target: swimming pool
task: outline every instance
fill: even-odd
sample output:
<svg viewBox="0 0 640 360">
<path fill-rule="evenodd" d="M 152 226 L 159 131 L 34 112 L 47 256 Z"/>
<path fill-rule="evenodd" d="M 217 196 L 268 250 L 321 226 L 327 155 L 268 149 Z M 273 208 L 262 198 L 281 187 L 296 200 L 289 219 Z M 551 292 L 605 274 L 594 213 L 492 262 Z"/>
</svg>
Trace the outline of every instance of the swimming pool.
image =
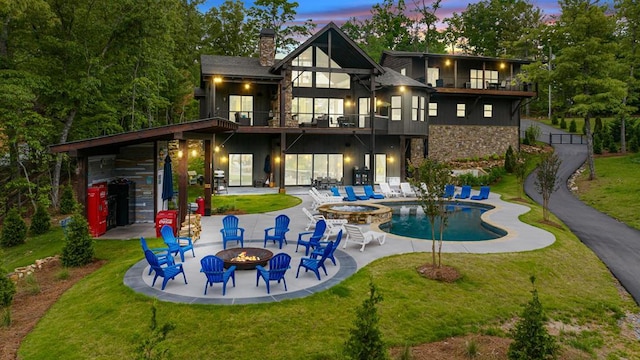
<svg viewBox="0 0 640 360">
<path fill-rule="evenodd" d="M 494 208 L 490 205 L 465 202 L 450 202 L 447 206 L 449 212 L 448 225 L 443 234 L 443 241 L 479 241 L 496 239 L 504 236 L 508 233 L 504 230 L 483 222 L 481 218 L 482 213 Z M 380 226 L 381 230 L 397 235 L 414 238 L 432 240 L 431 225 L 418 202 L 395 202 L 383 204 L 392 208 L 392 220 Z M 439 239 L 439 219 L 436 219 L 436 239 Z"/>
</svg>

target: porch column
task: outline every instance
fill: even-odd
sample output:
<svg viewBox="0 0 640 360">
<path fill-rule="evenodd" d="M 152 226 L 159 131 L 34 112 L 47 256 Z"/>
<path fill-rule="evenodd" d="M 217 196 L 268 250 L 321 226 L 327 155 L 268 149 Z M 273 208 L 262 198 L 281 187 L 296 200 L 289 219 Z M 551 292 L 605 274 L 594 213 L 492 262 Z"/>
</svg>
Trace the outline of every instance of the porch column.
<svg viewBox="0 0 640 360">
<path fill-rule="evenodd" d="M 286 193 L 285 184 L 285 150 L 287 146 L 286 143 L 286 134 L 283 132 L 281 132 L 280 137 L 280 152 L 279 175 L 279 193 L 284 194 Z"/>
<path fill-rule="evenodd" d="M 187 181 L 187 168 L 188 156 L 187 141 L 183 139 L 179 140 L 179 145 L 178 150 L 182 153 L 182 157 L 179 159 L 178 166 L 178 188 L 179 196 L 178 202 L 179 218 L 178 231 L 182 223 L 185 220 L 187 211 L 187 198 L 188 194 Z"/>
<path fill-rule="evenodd" d="M 211 197 L 212 191 L 211 187 L 212 169 L 212 147 L 211 145 L 212 141 L 207 139 L 208 140 L 204 140 L 204 205 L 204 216 L 211 216 Z"/>
</svg>

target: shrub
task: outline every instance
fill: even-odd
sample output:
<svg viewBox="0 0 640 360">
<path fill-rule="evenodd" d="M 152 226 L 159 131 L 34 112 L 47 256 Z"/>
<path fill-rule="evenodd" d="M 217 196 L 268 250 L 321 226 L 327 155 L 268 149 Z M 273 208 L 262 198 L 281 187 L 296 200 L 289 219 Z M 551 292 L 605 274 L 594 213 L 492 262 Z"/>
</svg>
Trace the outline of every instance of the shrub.
<svg viewBox="0 0 640 360">
<path fill-rule="evenodd" d="M 551 124 L 555 126 L 557 126 L 559 122 L 558 119 L 558 118 L 556 114 L 552 114 L 551 120 Z"/>
<path fill-rule="evenodd" d="M 569 132 L 574 133 L 578 132 L 577 131 L 577 124 L 575 120 L 576 119 L 572 119 L 570 123 L 569 130 Z"/>
<path fill-rule="evenodd" d="M 613 142 L 611 142 L 611 144 L 608 148 L 609 152 L 612 153 L 618 153 L 620 151 L 618 146 L 617 143 Z"/>
<path fill-rule="evenodd" d="M 602 133 L 603 130 L 606 129 L 603 125 L 602 119 L 600 117 L 596 117 L 595 121 L 594 130 L 594 134 L 597 134 Z"/>
<path fill-rule="evenodd" d="M 505 171 L 508 173 L 512 173 L 516 165 L 516 158 L 512 147 L 510 144 L 505 154 L 504 165 Z"/>
<path fill-rule="evenodd" d="M 600 133 L 601 134 L 602 144 L 603 149 L 609 149 L 614 141 L 613 142 L 613 138 L 609 131 L 605 130 Z"/>
<path fill-rule="evenodd" d="M 31 225 L 29 230 L 32 235 L 40 235 L 45 233 L 50 230 L 51 224 L 51 219 L 49 214 L 47 210 L 43 204 L 39 202 L 36 207 L 36 211 L 32 219 Z"/>
<path fill-rule="evenodd" d="M 345 353 L 347 357 L 356 360 L 364 360 L 387 359 L 388 355 L 383 341 L 381 332 L 378 327 L 379 317 L 377 313 L 376 304 L 383 299 L 381 295 L 377 293 L 377 289 L 372 280 L 370 280 L 370 294 L 369 298 L 364 300 L 362 304 L 356 311 L 356 319 L 354 323 L 354 327 L 350 330 L 350 335 L 345 344 Z"/>
<path fill-rule="evenodd" d="M 10 247 L 25 243 L 27 232 L 27 225 L 20 215 L 18 209 L 14 207 L 10 209 L 5 218 L 2 228 L 2 235 L 0 239 L 0 244 L 4 247 Z"/>
<path fill-rule="evenodd" d="M 594 134 L 593 139 L 593 150 L 594 154 L 602 154 L 603 150 L 603 146 L 600 134 Z"/>
<path fill-rule="evenodd" d="M 640 141 L 639 143 L 637 136 L 636 138 L 635 136 L 631 138 L 629 142 L 629 148 L 632 152 L 636 153 L 640 151 Z"/>
<path fill-rule="evenodd" d="M 94 244 L 89 232 L 87 221 L 79 212 L 75 212 L 67 228 L 67 233 L 68 235 L 65 240 L 65 245 L 62 251 L 61 259 L 64 266 L 71 267 L 76 267 L 85 265 L 91 262 L 94 256 Z"/>
<path fill-rule="evenodd" d="M 0 268 L 0 312 L 3 312 L 0 316 L 0 325 L 5 326 L 9 326 L 11 322 L 10 312 L 10 308 L 16 291 L 15 285 L 12 280 L 8 278 L 6 270 L 4 268 Z"/>
<path fill-rule="evenodd" d="M 560 124 L 560 128 L 563 129 L 567 129 L 567 124 L 565 119 L 563 118 L 561 118 Z"/>
<path fill-rule="evenodd" d="M 526 304 L 519 320 L 515 327 L 513 334 L 514 342 L 510 344 L 507 355 L 509 360 L 534 360 L 538 359 L 543 360 L 556 358 L 559 349 L 554 337 L 549 334 L 545 326 L 546 317 L 544 313 L 543 308 L 538 298 L 538 294 L 535 288 L 535 277 L 531 276 L 530 280 L 534 287 L 532 291 L 532 299 Z"/>
<path fill-rule="evenodd" d="M 60 214 L 70 214 L 74 211 L 76 204 L 73 193 L 72 186 L 68 185 L 63 188 L 60 200 Z"/>
<path fill-rule="evenodd" d="M 168 334 L 175 329 L 175 324 L 171 323 L 171 322 L 163 324 L 162 326 L 158 326 L 156 317 L 157 309 L 155 303 L 152 306 L 152 314 L 149 328 L 150 332 L 147 337 L 139 336 L 138 337 L 143 339 L 135 339 L 140 342 L 136 348 L 136 359 L 143 359 L 147 360 L 156 359 L 163 359 L 170 358 L 170 354 L 168 346 L 164 342 L 166 339 Z"/>
</svg>

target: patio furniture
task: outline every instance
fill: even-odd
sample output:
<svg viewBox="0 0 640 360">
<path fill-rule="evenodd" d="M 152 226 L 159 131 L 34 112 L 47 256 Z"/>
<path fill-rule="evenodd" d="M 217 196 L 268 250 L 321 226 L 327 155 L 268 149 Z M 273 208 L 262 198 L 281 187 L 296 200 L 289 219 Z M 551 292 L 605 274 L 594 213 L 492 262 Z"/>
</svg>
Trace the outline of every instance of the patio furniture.
<svg viewBox="0 0 640 360">
<path fill-rule="evenodd" d="M 144 237 L 140 237 L 140 243 L 144 254 L 148 250 L 152 251 L 157 258 L 160 265 L 174 265 L 174 261 L 172 256 L 170 254 L 168 248 L 154 248 L 150 249 L 148 246 L 146 241 Z M 153 269 L 150 268 L 148 275 L 152 274 Z"/>
<path fill-rule="evenodd" d="M 305 272 L 310 270 L 314 272 L 318 280 L 321 280 L 319 269 L 322 269 L 326 275 L 328 275 L 324 263 L 334 246 L 333 240 L 326 245 L 320 258 L 304 257 L 302 258 L 298 267 L 296 278 L 298 278 L 300 269 L 301 267 L 305 268 Z"/>
<path fill-rule="evenodd" d="M 403 197 L 415 197 L 416 195 L 415 191 L 414 190 L 408 182 L 401 182 L 400 185 L 400 190 Z"/>
<path fill-rule="evenodd" d="M 382 194 L 387 197 L 397 197 L 401 195 L 401 193 L 395 190 L 390 187 L 389 183 L 383 182 L 384 183 L 380 183 L 380 186 Z"/>
<path fill-rule="evenodd" d="M 354 190 L 352 186 L 345 186 L 345 190 L 347 194 L 348 195 L 342 199 L 345 201 L 350 201 L 365 200 L 369 200 L 368 196 L 360 195 L 356 195 Z"/>
<path fill-rule="evenodd" d="M 326 224 L 325 220 L 321 219 L 316 224 L 315 228 L 313 232 L 308 231 L 299 233 L 296 248 L 296 252 L 298 251 L 298 247 L 301 245 L 305 247 L 305 256 L 308 256 L 310 248 L 314 248 L 319 246 L 320 241 L 324 234 L 326 228 Z M 306 240 L 303 238 L 308 236 L 310 237 Z"/>
<path fill-rule="evenodd" d="M 339 190 L 336 186 L 332 186 L 330 189 L 332 193 L 332 195 L 338 197 L 342 198 L 342 196 L 339 191 Z"/>
<path fill-rule="evenodd" d="M 283 242 L 287 244 L 286 238 L 286 234 L 289 230 L 288 226 L 290 221 L 289 217 L 283 214 L 276 216 L 275 222 L 275 226 L 267 228 L 264 231 L 265 234 L 264 239 L 264 247 L 266 247 L 268 241 L 273 241 L 274 244 L 278 242 L 280 250 L 282 248 Z"/>
<path fill-rule="evenodd" d="M 324 216 L 320 214 L 311 214 L 311 212 L 307 209 L 303 207 L 302 211 L 307 217 L 309 221 L 306 226 L 305 230 L 309 230 L 310 228 L 315 227 L 315 225 L 319 220 L 324 219 Z"/>
<path fill-rule="evenodd" d="M 338 248 L 342 238 L 343 230 L 341 229 L 338 233 L 336 240 L 333 242 L 333 246 L 331 250 L 327 256 L 327 258 L 331 260 L 334 265 L 336 265 L 336 261 L 334 255 L 335 249 Z M 330 242 L 320 242 L 319 246 L 315 248 L 312 252 L 310 256 L 312 258 L 316 258 L 321 257 L 324 253 L 324 249 L 328 246 Z"/>
<path fill-rule="evenodd" d="M 452 184 L 446 184 L 443 196 L 445 198 L 453 198 L 455 193 L 455 186 Z"/>
<path fill-rule="evenodd" d="M 366 196 L 370 199 L 384 199 L 384 195 L 375 193 L 372 186 L 370 185 L 364 185 L 364 189 L 365 195 Z"/>
<path fill-rule="evenodd" d="M 172 227 L 168 225 L 164 225 L 161 229 L 161 234 L 164 241 L 167 245 L 171 254 L 175 255 L 179 253 L 182 262 L 184 262 L 184 253 L 190 249 L 194 258 L 195 254 L 191 237 L 175 237 L 173 231 Z"/>
<path fill-rule="evenodd" d="M 334 196 L 329 196 L 320 194 L 315 188 L 311 188 L 313 189 L 309 190 L 309 194 L 313 200 L 312 205 L 312 209 L 315 210 L 321 205 L 332 203 L 335 203 L 342 202 L 342 198 Z"/>
<path fill-rule="evenodd" d="M 265 281 L 268 295 L 270 292 L 270 281 L 277 281 L 278 283 L 283 282 L 286 292 L 287 288 L 285 274 L 290 264 L 291 256 L 285 253 L 280 253 L 273 256 L 269 261 L 269 270 L 265 269 L 263 266 L 259 265 L 256 266 L 257 273 L 256 276 L 256 286 L 258 286 L 260 278 L 261 278 Z"/>
<path fill-rule="evenodd" d="M 235 287 L 235 272 L 236 266 L 231 266 L 225 270 L 223 260 L 213 255 L 208 255 L 201 259 L 201 271 L 206 277 L 206 281 L 204 291 L 205 296 L 207 293 L 207 288 L 215 283 L 222 283 L 223 285 L 222 292 L 223 296 L 226 295 L 226 286 L 229 279 L 231 279 L 234 287 Z"/>
<path fill-rule="evenodd" d="M 161 266 L 157 257 L 151 250 L 145 250 L 145 257 L 150 266 L 153 271 L 155 271 L 155 275 L 152 284 L 153 288 L 158 277 L 162 277 L 163 279 L 161 290 L 164 290 L 168 281 L 174 278 L 181 273 L 182 273 L 186 285 L 187 283 L 186 276 L 183 269 L 182 264 L 176 264 L 164 267 Z"/>
<path fill-rule="evenodd" d="M 490 187 L 488 186 L 481 186 L 480 191 L 478 195 L 474 195 L 469 198 L 472 200 L 483 200 L 488 199 L 490 191 Z"/>
<path fill-rule="evenodd" d="M 471 187 L 470 185 L 463 185 L 459 194 L 455 195 L 455 198 L 458 199 L 467 199 L 470 197 Z"/>
<path fill-rule="evenodd" d="M 227 242 L 235 241 L 241 246 L 239 247 L 244 247 L 243 243 L 244 239 L 244 233 L 245 229 L 239 226 L 239 218 L 234 215 L 226 215 L 222 221 L 223 227 L 220 231 L 222 236 L 223 245 L 223 249 L 226 249 Z"/>
<path fill-rule="evenodd" d="M 377 240 L 380 245 L 384 244 L 386 239 L 386 233 L 373 231 L 362 232 L 361 228 L 355 225 L 349 224 L 342 225 L 347 233 L 343 247 L 346 248 L 348 242 L 352 242 L 361 245 L 360 251 L 364 251 L 366 245 L 373 240 Z"/>
</svg>

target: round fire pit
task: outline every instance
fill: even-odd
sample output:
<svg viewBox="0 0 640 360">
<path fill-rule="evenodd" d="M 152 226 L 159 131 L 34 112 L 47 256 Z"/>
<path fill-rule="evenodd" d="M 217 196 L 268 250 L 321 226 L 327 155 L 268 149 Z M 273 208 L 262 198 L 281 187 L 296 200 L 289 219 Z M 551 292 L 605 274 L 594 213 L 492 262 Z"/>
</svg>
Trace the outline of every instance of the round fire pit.
<svg viewBox="0 0 640 360">
<path fill-rule="evenodd" d="M 273 257 L 273 253 L 267 249 L 247 247 L 248 248 L 234 248 L 220 251 L 215 255 L 223 260 L 226 268 L 235 265 L 237 270 L 246 270 L 255 269 L 256 265 L 265 266 L 269 260 Z"/>
</svg>

